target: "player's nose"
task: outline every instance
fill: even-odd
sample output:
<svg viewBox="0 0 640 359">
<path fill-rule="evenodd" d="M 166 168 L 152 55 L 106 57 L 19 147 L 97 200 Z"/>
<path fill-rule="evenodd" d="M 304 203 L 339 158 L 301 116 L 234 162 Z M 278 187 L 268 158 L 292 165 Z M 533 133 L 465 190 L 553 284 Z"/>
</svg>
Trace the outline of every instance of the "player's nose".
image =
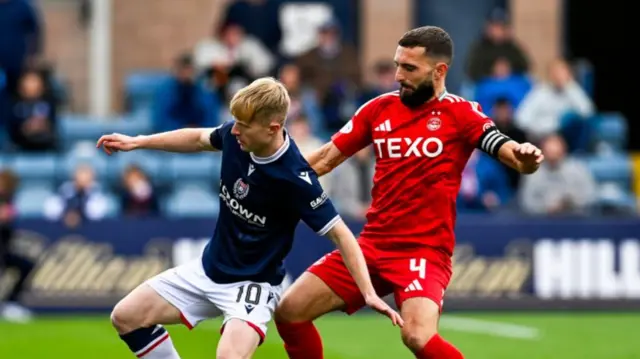
<svg viewBox="0 0 640 359">
<path fill-rule="evenodd" d="M 232 127 L 231 132 L 232 135 L 237 136 L 240 134 L 237 128 L 237 126 L 235 123 Z"/>
</svg>

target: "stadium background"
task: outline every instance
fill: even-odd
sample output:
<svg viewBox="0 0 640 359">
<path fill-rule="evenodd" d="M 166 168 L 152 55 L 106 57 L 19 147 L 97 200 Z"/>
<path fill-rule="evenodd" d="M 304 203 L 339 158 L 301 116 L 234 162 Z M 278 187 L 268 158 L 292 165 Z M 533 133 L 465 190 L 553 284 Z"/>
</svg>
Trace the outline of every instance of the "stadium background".
<svg viewBox="0 0 640 359">
<path fill-rule="evenodd" d="M 13 195 L 0 188 L 2 204 L 13 215 L 2 216 L 2 226 L 15 228 L 9 251 L 36 262 L 19 302 L 35 312 L 35 320 L 21 324 L 0 320 L 0 358 L 104 358 L 127 357 L 127 351 L 109 325 L 108 308 L 145 278 L 196 256 L 216 223 L 218 155 L 174 155 L 142 152 L 106 157 L 91 148 L 101 134 L 115 131 L 136 134 L 226 120 L 225 102 L 234 89 L 256 73 L 296 78 L 292 63 L 312 68 L 316 59 L 301 65 L 300 54 L 314 47 L 317 31 L 338 28 L 344 51 L 353 50 L 344 66 L 327 63 L 314 71 L 326 71 L 335 82 L 327 86 L 304 70 L 296 97 L 299 111 L 291 114 L 291 131 L 307 150 L 323 142 L 362 102 L 384 88 L 397 38 L 413 25 L 441 25 L 453 35 L 457 54 L 447 82 L 449 91 L 492 105 L 502 98 L 517 108 L 537 81 L 546 81 L 549 62 L 562 57 L 571 63 L 576 81 L 591 100 L 595 111 L 578 119 L 589 129 L 587 141 L 577 140 L 574 132 L 563 137 L 575 146 L 568 155 L 587 171 L 573 173 L 593 185 L 581 207 L 550 214 L 546 208 L 534 216 L 521 197 L 526 184 L 481 158 L 474 161 L 466 183 L 481 183 L 460 199 L 454 279 L 446 297 L 442 331 L 471 358 L 640 358 L 635 332 L 640 304 L 640 223 L 637 213 L 639 180 L 637 109 L 631 102 L 636 80 L 624 37 L 630 5 L 614 0 L 608 2 L 545 0 L 397 0 L 269 1 L 256 10 L 243 1 L 201 0 L 30 0 L 39 21 L 40 45 L 24 52 L 19 43 L 34 44 L 34 34 L 24 22 L 11 22 L 6 5 L 24 0 L 0 1 L 0 28 L 3 32 L 0 69 L 4 69 L 0 102 L 0 167 L 15 174 L 21 180 Z M 319 321 L 328 358 L 407 358 L 411 355 L 402 348 L 397 330 L 376 316 L 364 313 L 351 319 L 338 314 Z M 530 64 L 522 73 L 489 74 L 474 82 L 466 68 L 475 41 L 480 38 L 488 19 L 498 24 L 507 19 Z M 366 151 L 325 183 L 356 233 L 361 228 L 370 156 Z M 213 40 L 214 29 L 228 23 L 241 23 L 267 50 L 244 57 L 244 61 L 263 59 L 231 74 L 229 63 L 210 54 L 223 51 Z M 188 334 L 185 328 L 170 328 L 183 358 L 214 357 L 218 322 L 214 320 Z M 301 224 L 287 266 L 291 279 L 332 247 Z M 171 69 L 177 64 L 188 65 L 183 53 L 195 55 L 198 104 L 174 110 L 167 106 L 183 93 L 171 87 Z M 30 117 L 15 115 L 19 103 L 46 104 L 45 118 L 53 136 L 17 141 L 11 126 Z M 34 100 L 12 93 L 13 77 L 7 61 L 24 54 L 23 62 L 39 69 L 47 89 Z M 273 331 L 255 358 L 285 358 L 277 334 Z M 96 180 L 84 197 L 69 181 L 80 167 Z M 0 270 L 0 298 L 6 298 L 20 275 L 11 267 Z M 547 193 L 567 185 L 566 178 L 537 183 Z M 146 175 L 130 174 L 125 181 L 120 178 L 135 163 Z M 195 107 L 199 122 L 178 118 Z M 523 131 L 544 144 L 534 125 Z"/>
</svg>

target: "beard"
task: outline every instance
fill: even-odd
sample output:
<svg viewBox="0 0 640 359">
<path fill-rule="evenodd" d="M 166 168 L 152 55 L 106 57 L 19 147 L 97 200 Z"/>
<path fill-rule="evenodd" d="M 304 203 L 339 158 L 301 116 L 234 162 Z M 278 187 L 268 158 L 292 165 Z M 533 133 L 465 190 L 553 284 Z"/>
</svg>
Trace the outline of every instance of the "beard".
<svg viewBox="0 0 640 359">
<path fill-rule="evenodd" d="M 435 94 L 435 90 L 433 82 L 433 77 L 430 75 L 426 80 L 416 86 L 415 87 L 405 83 L 401 83 L 401 87 L 400 96 L 401 102 L 408 107 L 412 108 L 417 107 L 423 104 L 432 98 Z"/>
</svg>

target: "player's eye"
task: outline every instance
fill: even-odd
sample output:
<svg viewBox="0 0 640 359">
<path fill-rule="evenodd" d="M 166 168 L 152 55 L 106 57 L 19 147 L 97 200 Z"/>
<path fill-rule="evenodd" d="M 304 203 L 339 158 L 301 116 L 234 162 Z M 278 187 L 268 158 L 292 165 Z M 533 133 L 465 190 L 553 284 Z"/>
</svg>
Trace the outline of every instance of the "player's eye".
<svg viewBox="0 0 640 359">
<path fill-rule="evenodd" d="M 409 65 L 405 65 L 403 66 L 406 71 L 411 72 L 415 71 L 417 68 L 415 66 Z"/>
</svg>

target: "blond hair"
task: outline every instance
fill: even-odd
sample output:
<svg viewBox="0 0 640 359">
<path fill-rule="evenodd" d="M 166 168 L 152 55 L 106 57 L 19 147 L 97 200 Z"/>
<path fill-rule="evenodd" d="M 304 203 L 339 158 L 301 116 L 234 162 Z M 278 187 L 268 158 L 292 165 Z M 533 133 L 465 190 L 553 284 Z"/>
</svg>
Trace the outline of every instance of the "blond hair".
<svg viewBox="0 0 640 359">
<path fill-rule="evenodd" d="M 289 110 L 290 102 L 289 94 L 283 84 L 271 77 L 266 77 L 255 80 L 247 86 L 238 91 L 233 97 L 230 103 L 230 111 L 236 120 L 241 122 L 250 123 L 255 120 L 261 121 L 263 124 L 267 124 L 274 120 L 283 125 Z"/>
</svg>

